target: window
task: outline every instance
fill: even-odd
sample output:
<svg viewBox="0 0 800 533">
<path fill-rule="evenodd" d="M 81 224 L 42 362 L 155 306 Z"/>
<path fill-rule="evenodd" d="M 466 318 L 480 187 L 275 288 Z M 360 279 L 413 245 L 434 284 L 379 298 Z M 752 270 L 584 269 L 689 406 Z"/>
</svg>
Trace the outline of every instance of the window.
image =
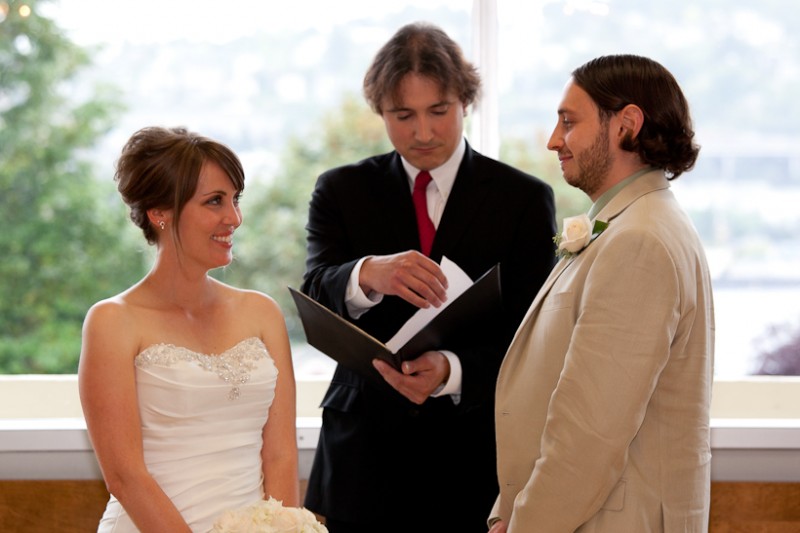
<svg viewBox="0 0 800 533">
<path fill-rule="evenodd" d="M 360 94 L 361 78 L 373 54 L 402 23 L 426 19 L 443 27 L 474 58 L 476 49 L 490 59 L 480 61 L 489 100 L 469 121 L 477 148 L 523 167 L 558 185 L 560 217 L 587 207 L 582 194 L 563 186 L 555 157 L 543 148 L 555 122 L 555 108 L 570 71 L 595 55 L 624 52 L 647 55 L 664 63 L 678 78 L 692 106 L 702 151 L 696 169 L 674 182 L 674 190 L 691 215 L 705 243 L 714 275 L 717 316 L 717 377 L 738 378 L 756 371 L 758 354 L 792 341 L 800 312 L 800 252 L 796 203 L 800 189 L 800 130 L 795 94 L 800 78 L 795 31 L 800 11 L 781 2 L 696 2 L 678 6 L 654 2 L 586 0 L 429 0 L 389 4 L 352 0 L 289 3 L 276 10 L 270 3 L 239 0 L 221 4 L 193 1 L 113 3 L 96 0 L 30 1 L 29 5 L 64 29 L 68 38 L 89 51 L 95 63 L 61 89 L 73 98 L 89 96 L 98 82 L 115 89 L 121 109 L 97 144 L 83 154 L 91 164 L 104 209 L 119 211 L 121 205 L 109 185 L 118 151 L 131 133 L 146 124 L 182 125 L 230 144 L 242 158 L 248 177 L 242 238 L 237 242 L 240 259 L 220 276 L 236 284 L 266 291 L 281 300 L 294 335 L 298 379 L 327 379 L 333 366 L 330 360 L 305 347 L 285 285 L 298 286 L 302 272 L 305 205 L 316 175 L 327 167 L 388 149 L 380 120 L 367 109 Z M 148 261 L 141 236 L 116 214 L 136 266 L 130 275 L 142 273 Z M 0 25 L 10 23 L 22 1 L 0 0 Z M 0 94 L 1 113 L 25 95 Z M 65 261 L 83 250 L 63 241 Z M 55 216 L 57 200 L 32 216 Z M 478 49 L 473 37 L 474 13 L 483 39 Z M 30 47 L 22 38 L 10 44 L 20 54 Z M 56 325 L 40 330 L 56 339 L 61 333 Z M 80 315 L 91 302 L 79 302 L 70 316 Z M 36 347 L 37 357 L 46 358 L 50 344 Z M 16 351 L 23 347 L 3 332 Z M 74 337 L 80 328 L 77 321 L 69 326 Z M 77 355 L 74 342 L 66 354 Z"/>
</svg>

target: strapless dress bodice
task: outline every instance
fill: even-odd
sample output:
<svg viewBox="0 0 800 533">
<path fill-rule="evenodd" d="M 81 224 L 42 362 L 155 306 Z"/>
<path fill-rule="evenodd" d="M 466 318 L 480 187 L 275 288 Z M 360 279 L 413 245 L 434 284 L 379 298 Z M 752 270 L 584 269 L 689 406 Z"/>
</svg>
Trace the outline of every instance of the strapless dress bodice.
<svg viewBox="0 0 800 533">
<path fill-rule="evenodd" d="M 278 370 L 260 338 L 251 337 L 220 354 L 204 354 L 169 344 L 159 344 L 148 347 L 135 357 L 137 395 L 142 427 L 144 457 L 148 470 L 179 510 L 195 532 L 209 532 L 215 519 L 225 510 L 251 504 L 263 498 L 263 484 L 261 462 L 262 433 L 274 395 Z M 133 532 L 137 530 L 119 503 L 112 495 L 99 526 L 98 532 Z"/>
</svg>

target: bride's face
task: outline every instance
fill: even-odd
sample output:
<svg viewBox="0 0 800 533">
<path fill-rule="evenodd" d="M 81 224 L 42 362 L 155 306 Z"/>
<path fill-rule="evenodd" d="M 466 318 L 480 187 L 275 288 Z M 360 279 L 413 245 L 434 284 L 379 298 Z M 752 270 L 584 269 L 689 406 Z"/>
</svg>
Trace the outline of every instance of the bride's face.
<svg viewBox="0 0 800 533">
<path fill-rule="evenodd" d="M 239 204 L 240 191 L 236 189 L 228 176 L 217 163 L 210 161 L 203 164 L 199 177 L 197 189 L 193 197 L 185 205 L 180 217 L 179 228 L 182 253 L 185 259 L 192 259 L 209 270 L 228 265 L 232 260 L 233 234 L 243 221 Z"/>
</svg>

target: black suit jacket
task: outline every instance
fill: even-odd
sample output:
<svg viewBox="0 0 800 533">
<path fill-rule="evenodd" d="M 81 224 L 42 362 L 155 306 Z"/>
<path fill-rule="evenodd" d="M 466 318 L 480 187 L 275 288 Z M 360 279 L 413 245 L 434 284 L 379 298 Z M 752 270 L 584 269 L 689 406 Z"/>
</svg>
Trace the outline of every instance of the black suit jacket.
<svg viewBox="0 0 800 533">
<path fill-rule="evenodd" d="M 486 531 L 486 520 L 497 493 L 493 408 L 495 379 L 507 346 L 530 303 L 554 264 L 554 199 L 551 187 L 536 178 L 480 154 L 467 147 L 436 233 L 430 257 L 438 262 L 444 255 L 455 262 L 474 280 L 499 262 L 504 311 L 478 328 L 470 328 L 447 348 L 459 357 L 463 370 L 461 398 L 456 404 L 451 397 L 430 398 L 420 407 L 394 391 L 378 388 L 339 364 L 323 401 L 323 423 L 304 505 L 315 512 L 338 520 L 375 525 L 375 531 L 422 531 L 422 515 L 441 518 L 440 524 L 426 522 L 434 531 Z M 311 199 L 308 223 L 308 256 L 302 291 L 349 320 L 343 298 L 353 266 L 363 256 L 392 254 L 420 247 L 409 185 L 399 154 L 393 152 L 325 172 L 319 177 Z M 385 343 L 417 309 L 399 297 L 387 296 L 354 323 Z"/>
</svg>

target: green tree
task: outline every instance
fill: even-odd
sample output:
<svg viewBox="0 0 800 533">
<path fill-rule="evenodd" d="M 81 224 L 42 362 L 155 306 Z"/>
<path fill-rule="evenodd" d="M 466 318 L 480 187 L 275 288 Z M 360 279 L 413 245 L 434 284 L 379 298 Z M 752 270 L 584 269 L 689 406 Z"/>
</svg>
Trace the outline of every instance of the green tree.
<svg viewBox="0 0 800 533">
<path fill-rule="evenodd" d="M 75 373 L 80 346 L 80 329 L 86 310 L 95 301 L 119 291 L 143 272 L 140 254 L 126 242 L 130 232 L 110 181 L 100 185 L 93 177 L 87 153 L 99 136 L 110 129 L 111 120 L 118 108 L 113 91 L 97 86 L 81 102 L 69 97 L 80 90 L 74 82 L 76 72 L 90 63 L 87 53 L 69 41 L 52 21 L 36 12 L 41 1 L 31 0 L 24 2 L 0 2 L 5 17 L 0 22 L 0 202 L 0 302 L 0 373 Z"/>
<path fill-rule="evenodd" d="M 248 180 L 243 201 L 244 224 L 237 234 L 237 260 L 220 275 L 226 281 L 239 286 L 261 290 L 275 298 L 285 313 L 290 335 L 295 341 L 304 339 L 301 326 L 287 287 L 299 288 L 305 267 L 306 247 L 305 227 L 308 213 L 308 204 L 318 175 L 331 168 L 391 150 L 381 119 L 371 111 L 361 99 L 353 95 L 346 95 L 340 107 L 328 113 L 314 129 L 321 131 L 318 136 L 295 137 L 289 140 L 283 156 L 280 171 L 268 180 L 262 177 Z"/>
</svg>

